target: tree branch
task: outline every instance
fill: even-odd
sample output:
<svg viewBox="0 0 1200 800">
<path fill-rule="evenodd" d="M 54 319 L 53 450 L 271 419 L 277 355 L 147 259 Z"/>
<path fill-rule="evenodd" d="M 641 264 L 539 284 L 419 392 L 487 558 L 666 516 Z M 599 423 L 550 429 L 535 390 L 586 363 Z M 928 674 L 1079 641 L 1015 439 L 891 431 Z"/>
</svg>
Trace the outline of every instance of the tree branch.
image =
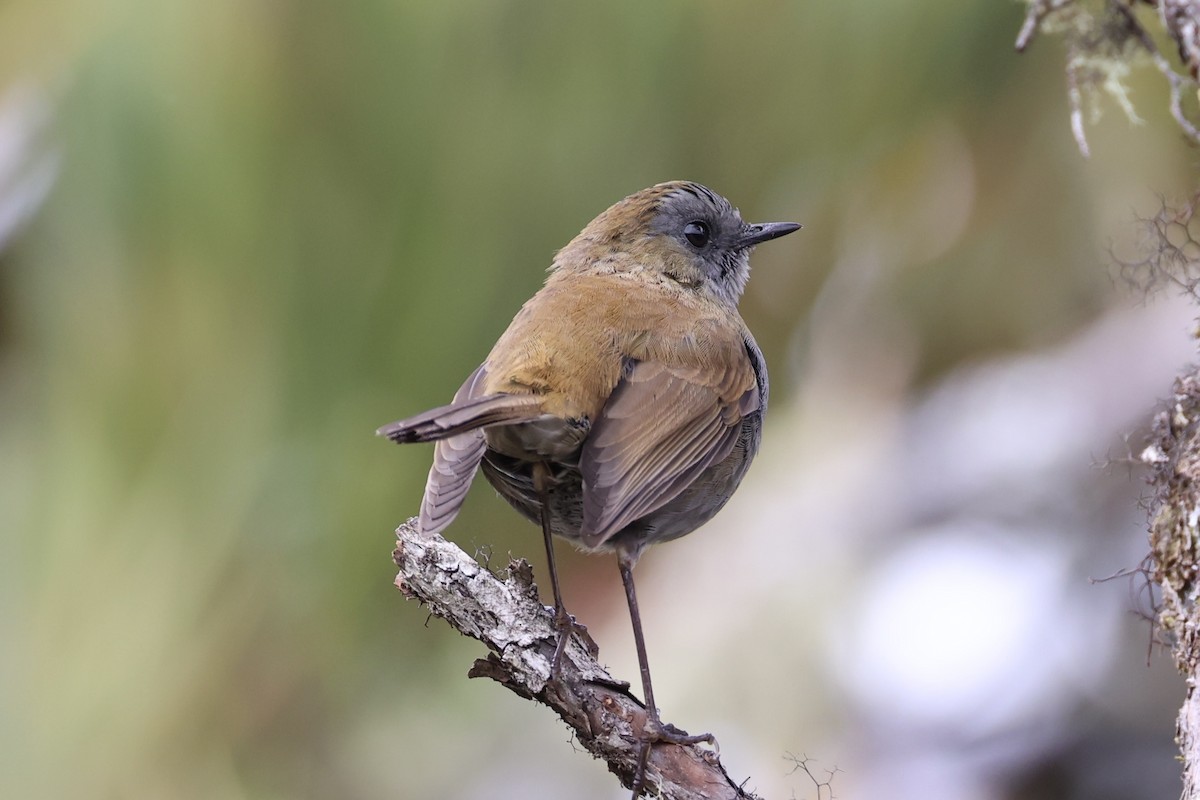
<svg viewBox="0 0 1200 800">
<path fill-rule="evenodd" d="M 397 545 L 392 557 L 399 569 L 395 583 L 408 598 L 418 600 L 458 631 L 484 643 L 491 652 L 472 666 L 468 677 L 489 677 L 522 697 L 549 706 L 573 730 L 582 747 L 605 763 L 626 787 L 631 787 L 641 746 L 635 732 L 643 730 L 648 717 L 644 706 L 629 693 L 629 683 L 615 679 L 597 662 L 598 648 L 590 637 L 573 635 L 564 653 L 560 678 L 550 681 L 550 664 L 557 640 L 552 611 L 541 604 L 529 564 L 522 559 L 512 561 L 499 577 L 441 536 L 427 536 L 417 531 L 415 517 L 397 528 Z M 669 800 L 757 800 L 756 796 L 735 784 L 721 764 L 718 754 L 711 748 L 660 743 L 652 748 L 646 769 L 646 786 Z"/>
<path fill-rule="evenodd" d="M 1074 0 L 1026 0 L 1027 12 L 1016 42 L 1017 52 L 1024 52 L 1038 32 L 1060 33 L 1067 42 L 1066 72 L 1072 133 L 1082 154 L 1087 157 L 1089 152 L 1084 125 L 1084 100 L 1102 91 L 1111 96 L 1134 123 L 1138 122 L 1125 85 L 1127 76 L 1139 57 L 1146 56 L 1167 82 L 1169 90 L 1168 109 L 1190 142 L 1200 145 L 1200 129 L 1189 119 L 1184 107 L 1185 90 L 1195 89 L 1200 67 L 1200 0 L 1140 0 L 1141 4 L 1158 8 L 1158 22 L 1177 49 L 1184 71 L 1178 73 L 1134 11 L 1139 0 L 1109 0 L 1101 8 Z"/>
<path fill-rule="evenodd" d="M 1161 606 L 1158 610 L 1157 619 L 1161 634 L 1170 641 L 1177 666 L 1187 680 L 1186 696 L 1177 719 L 1176 737 L 1183 763 L 1183 799 L 1194 800 L 1200 796 L 1200 691 L 1196 681 L 1200 671 L 1200 495 L 1200 376 L 1193 372 L 1177 379 L 1174 397 L 1168 408 L 1157 415 L 1154 422 L 1154 441 L 1141 455 L 1141 460 L 1151 468 L 1151 483 L 1156 490 L 1150 529 L 1154 578 L 1162 590 Z"/>
</svg>

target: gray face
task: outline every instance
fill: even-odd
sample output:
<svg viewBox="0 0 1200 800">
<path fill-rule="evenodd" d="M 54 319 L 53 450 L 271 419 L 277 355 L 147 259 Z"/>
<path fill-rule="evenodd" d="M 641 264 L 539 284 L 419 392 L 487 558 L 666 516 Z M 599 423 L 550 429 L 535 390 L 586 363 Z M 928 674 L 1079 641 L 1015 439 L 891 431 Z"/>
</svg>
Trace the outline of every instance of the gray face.
<svg viewBox="0 0 1200 800">
<path fill-rule="evenodd" d="M 745 241 L 752 227 L 743 221 L 738 212 L 725 198 L 698 184 L 686 184 L 663 199 L 652 227 L 659 233 L 671 239 L 678 248 L 691 256 L 707 288 L 720 299 L 735 305 L 743 291 L 749 274 L 748 256 L 752 244 Z"/>
</svg>

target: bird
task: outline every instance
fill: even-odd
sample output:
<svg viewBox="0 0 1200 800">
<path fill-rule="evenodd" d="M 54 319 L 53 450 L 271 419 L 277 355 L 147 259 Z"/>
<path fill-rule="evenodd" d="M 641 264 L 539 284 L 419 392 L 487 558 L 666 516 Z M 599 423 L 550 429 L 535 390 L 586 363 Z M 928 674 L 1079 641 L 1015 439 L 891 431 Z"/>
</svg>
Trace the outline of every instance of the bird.
<svg viewBox="0 0 1200 800">
<path fill-rule="evenodd" d="M 422 534 L 439 534 L 452 523 L 478 470 L 516 511 L 542 528 L 554 601 L 557 642 L 550 674 L 557 677 L 564 648 L 577 623 L 564 607 L 555 566 L 553 538 L 560 537 L 586 552 L 615 552 L 630 614 L 648 718 L 633 786 L 635 800 L 641 792 L 650 747 L 657 742 L 713 742 L 711 734 L 689 735 L 663 722 L 655 704 L 632 568 L 647 546 L 682 537 L 709 521 L 729 500 L 759 449 L 769 390 L 766 360 L 737 308 L 749 276 L 749 254 L 755 246 L 801 229 L 796 222 L 746 223 L 730 201 L 700 183 L 671 180 L 633 193 L 606 209 L 555 255 L 543 287 L 522 307 L 481 365 L 466 379 L 449 404 L 379 428 L 377 433 L 396 443 L 437 442 L 417 521 Z"/>
</svg>

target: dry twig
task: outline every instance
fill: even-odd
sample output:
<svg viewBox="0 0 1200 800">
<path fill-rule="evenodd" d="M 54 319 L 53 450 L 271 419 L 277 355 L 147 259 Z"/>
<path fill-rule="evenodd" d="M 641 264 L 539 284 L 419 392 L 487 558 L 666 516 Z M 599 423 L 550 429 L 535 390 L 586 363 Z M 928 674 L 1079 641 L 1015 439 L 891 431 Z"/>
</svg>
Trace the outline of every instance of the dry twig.
<svg viewBox="0 0 1200 800">
<path fill-rule="evenodd" d="M 629 684 L 614 678 L 598 663 L 596 643 L 573 636 L 565 651 L 559 680 L 550 680 L 550 664 L 557 640 L 552 610 L 541 604 L 528 561 L 514 560 L 505 573 L 497 577 L 452 543 L 439 536 L 425 536 L 417 530 L 415 518 L 397 528 L 397 545 L 392 557 L 400 570 L 395 583 L 408 598 L 418 600 L 460 632 L 484 643 L 491 651 L 486 658 L 477 660 L 468 675 L 493 679 L 520 696 L 546 705 L 571 727 L 581 746 L 606 764 L 626 787 L 631 787 L 641 746 L 635 732 L 643 730 L 648 718 L 644 706 L 629 693 Z M 756 796 L 735 784 L 721 764 L 718 754 L 711 748 L 661 743 L 652 748 L 647 767 L 647 788 L 670 800 L 755 800 Z"/>
</svg>

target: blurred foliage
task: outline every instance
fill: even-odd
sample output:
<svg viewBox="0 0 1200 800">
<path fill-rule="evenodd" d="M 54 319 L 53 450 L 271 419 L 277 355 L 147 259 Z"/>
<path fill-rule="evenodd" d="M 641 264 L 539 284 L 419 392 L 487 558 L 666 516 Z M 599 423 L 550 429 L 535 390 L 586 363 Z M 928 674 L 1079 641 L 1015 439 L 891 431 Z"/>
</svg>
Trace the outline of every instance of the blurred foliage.
<svg viewBox="0 0 1200 800">
<path fill-rule="evenodd" d="M 606 205 L 643 186 L 676 177 L 703 181 L 728 196 L 752 219 L 799 219 L 807 231 L 759 254 L 744 310 L 774 367 L 777 404 L 786 402 L 806 345 L 805 313 L 848 313 L 847 326 L 900 325 L 913 340 L 923 379 L 984 353 L 1056 340 L 1110 301 L 1105 272 L 1085 257 L 1098 239 L 1096 211 L 1080 203 L 1089 180 L 1069 138 L 1055 53 L 1012 54 L 1021 9 L 1014 4 L 832 2 L 636 3 L 167 0 L 13 0 L 0 7 L 0 103 L 31 90 L 52 106 L 52 121 L 25 155 L 57 153 L 61 173 L 43 208 L 0 251 L 0 642 L 0 794 L 9 797 L 314 797 L 443 796 L 454 755 L 431 730 L 429 695 L 449 718 L 484 693 L 462 679 L 472 648 L 441 629 L 422 631 L 423 613 L 391 588 L 390 529 L 416 509 L 429 452 L 389 447 L 370 435 L 377 425 L 446 400 L 539 283 L 554 251 Z M 482 489 L 468 504 L 458 528 L 495 549 L 538 557 L 539 538 Z M 875 259 L 879 269 L 849 276 L 850 306 L 823 296 L 831 269 Z M 606 560 L 567 559 L 571 573 L 612 569 Z M 1178 155 L 1139 174 L 1173 174 Z"/>
</svg>

